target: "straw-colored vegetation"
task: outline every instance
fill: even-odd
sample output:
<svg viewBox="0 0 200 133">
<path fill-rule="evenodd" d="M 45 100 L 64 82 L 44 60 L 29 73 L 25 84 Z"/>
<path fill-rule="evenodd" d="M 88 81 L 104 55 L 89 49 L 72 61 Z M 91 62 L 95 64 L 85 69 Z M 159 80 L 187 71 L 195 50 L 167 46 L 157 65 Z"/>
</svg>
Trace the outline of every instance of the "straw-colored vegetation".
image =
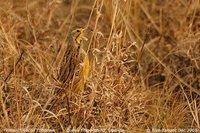
<svg viewBox="0 0 200 133">
<path fill-rule="evenodd" d="M 200 36 L 200 0 L 83 0 L 0 0 L 0 128 L 1 132 L 7 129 L 22 129 L 26 128 L 39 130 L 44 129 L 52 129 L 57 132 L 66 131 L 69 129 L 87 129 L 93 132 L 100 130 L 124 132 L 146 132 L 146 129 L 181 129 L 190 130 L 196 132 L 200 130 Z M 70 96 L 64 96 L 60 98 L 55 97 L 53 92 L 55 88 L 59 87 L 59 82 L 55 79 L 58 75 L 60 63 L 59 50 L 60 46 L 66 46 L 66 39 L 74 26 L 79 26 L 87 29 L 85 35 L 88 39 L 82 41 L 82 47 L 87 52 L 90 63 L 89 77 L 81 93 L 77 94 L 71 92 Z M 51 99 L 56 99 L 56 102 L 52 108 L 48 108 L 52 104 Z"/>
</svg>

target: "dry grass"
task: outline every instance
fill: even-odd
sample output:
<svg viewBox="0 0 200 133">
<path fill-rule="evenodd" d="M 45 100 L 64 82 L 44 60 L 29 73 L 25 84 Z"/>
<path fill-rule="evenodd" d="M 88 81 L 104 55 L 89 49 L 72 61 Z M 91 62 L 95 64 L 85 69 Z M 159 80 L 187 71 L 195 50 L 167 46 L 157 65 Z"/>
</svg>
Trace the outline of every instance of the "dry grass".
<svg viewBox="0 0 200 133">
<path fill-rule="evenodd" d="M 61 131 L 65 131 L 70 128 L 77 129 L 107 129 L 107 131 L 114 129 L 123 132 L 146 132 L 147 128 L 163 129 L 172 129 L 176 128 L 200 130 L 200 28 L 200 5 L 199 0 L 188 1 L 186 0 L 150 0 L 146 1 L 142 0 L 88 0 L 84 1 L 78 0 L 36 0 L 32 1 L 24 0 L 9 0 L 5 2 L 0 0 L 0 67 L 0 128 L 1 132 L 6 129 L 21 129 L 25 128 L 34 129 L 55 129 L 56 132 Z M 57 76 L 59 65 L 55 62 L 59 47 L 65 44 L 65 40 L 71 28 L 76 25 L 87 27 L 93 30 L 87 32 L 88 41 L 84 41 L 84 47 L 88 52 L 90 60 L 90 75 L 83 92 L 79 95 L 73 94 L 70 100 L 70 114 L 66 99 L 59 99 L 54 107 L 50 110 L 43 107 L 53 96 L 52 90 L 57 84 L 54 79 Z"/>
</svg>

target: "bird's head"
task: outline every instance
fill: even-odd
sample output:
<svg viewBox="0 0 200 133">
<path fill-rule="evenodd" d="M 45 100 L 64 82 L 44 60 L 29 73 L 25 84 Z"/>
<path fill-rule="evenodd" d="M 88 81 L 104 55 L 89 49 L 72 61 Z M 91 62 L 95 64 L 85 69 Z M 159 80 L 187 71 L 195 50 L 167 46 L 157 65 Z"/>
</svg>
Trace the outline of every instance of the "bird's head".
<svg viewBox="0 0 200 133">
<path fill-rule="evenodd" d="M 75 28 L 71 33 L 74 40 L 75 40 L 79 45 L 84 37 L 84 28 Z"/>
</svg>

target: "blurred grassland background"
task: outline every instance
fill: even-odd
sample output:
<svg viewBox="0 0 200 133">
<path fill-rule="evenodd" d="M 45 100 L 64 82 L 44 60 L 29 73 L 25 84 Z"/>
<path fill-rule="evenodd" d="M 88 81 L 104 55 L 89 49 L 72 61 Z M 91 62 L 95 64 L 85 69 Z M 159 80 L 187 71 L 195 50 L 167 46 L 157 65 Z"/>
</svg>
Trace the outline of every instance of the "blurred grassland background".
<svg viewBox="0 0 200 133">
<path fill-rule="evenodd" d="M 200 130 L 200 29 L 200 4 L 199 0 L 33 0 L 8 0 L 6 1 L 0 0 L 0 115 L 0 127 L 1 131 L 6 128 L 40 128 L 55 129 L 59 131 L 63 131 L 70 127 L 79 129 L 84 128 L 90 129 L 95 128 L 120 128 L 127 132 L 146 132 L 146 128 L 195 128 Z M 90 62 L 90 75 L 82 93 L 74 97 L 71 101 L 71 122 L 68 118 L 67 104 L 66 99 L 61 99 L 53 110 L 46 110 L 42 107 L 52 95 L 52 90 L 56 85 L 54 78 L 57 74 L 59 65 L 55 61 L 60 46 L 65 44 L 65 40 L 73 26 L 90 27 L 85 36 L 89 39 L 83 42 L 83 48 L 88 51 Z M 46 116 L 41 112 L 47 112 Z"/>
</svg>

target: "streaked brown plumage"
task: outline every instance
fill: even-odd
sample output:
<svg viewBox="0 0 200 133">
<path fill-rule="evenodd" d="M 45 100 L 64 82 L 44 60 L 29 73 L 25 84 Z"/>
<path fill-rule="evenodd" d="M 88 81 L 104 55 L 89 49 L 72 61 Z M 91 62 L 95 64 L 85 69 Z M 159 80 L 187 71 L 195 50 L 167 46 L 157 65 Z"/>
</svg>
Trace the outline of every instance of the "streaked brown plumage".
<svg viewBox="0 0 200 133">
<path fill-rule="evenodd" d="M 61 83 L 65 84 L 65 83 L 70 81 L 72 79 L 75 72 L 76 67 L 78 62 L 79 56 L 80 46 L 78 46 L 79 44 L 77 45 L 76 43 L 72 44 L 69 43 L 66 51 L 61 64 L 59 72 L 58 79 Z"/>
</svg>

